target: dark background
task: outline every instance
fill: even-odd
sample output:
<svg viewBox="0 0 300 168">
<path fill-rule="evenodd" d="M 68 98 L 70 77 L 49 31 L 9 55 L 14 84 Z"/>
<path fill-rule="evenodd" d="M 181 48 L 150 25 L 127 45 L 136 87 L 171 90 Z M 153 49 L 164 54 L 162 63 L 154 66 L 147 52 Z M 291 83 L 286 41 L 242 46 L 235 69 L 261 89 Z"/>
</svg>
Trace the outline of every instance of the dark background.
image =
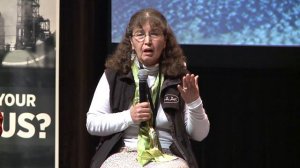
<svg viewBox="0 0 300 168">
<path fill-rule="evenodd" d="M 300 56 L 299 47 L 236 46 L 183 46 L 184 51 L 188 58 L 189 68 L 192 72 L 199 75 L 200 92 L 211 123 L 211 130 L 205 141 L 193 143 L 200 166 L 204 168 L 250 168 L 299 167 L 300 149 Z M 87 132 L 85 125 L 87 112 L 96 86 L 100 77 L 104 70 L 104 62 L 107 55 L 111 53 L 116 44 L 110 45 L 110 1 L 91 0 L 87 1 L 79 0 L 60 0 L 60 71 L 59 76 L 60 101 L 59 114 L 60 132 L 59 165 L 63 168 L 84 168 L 88 166 L 97 142 L 97 137 L 90 136 Z"/>
</svg>

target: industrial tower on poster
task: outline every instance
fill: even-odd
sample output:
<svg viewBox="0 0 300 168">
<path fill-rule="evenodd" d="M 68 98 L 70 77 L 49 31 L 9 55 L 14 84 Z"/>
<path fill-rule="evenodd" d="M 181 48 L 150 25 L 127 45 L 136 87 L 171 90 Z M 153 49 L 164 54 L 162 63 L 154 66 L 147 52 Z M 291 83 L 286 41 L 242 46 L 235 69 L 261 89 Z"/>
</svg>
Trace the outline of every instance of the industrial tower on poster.
<svg viewBox="0 0 300 168">
<path fill-rule="evenodd" d="M 54 38 L 55 34 L 50 32 L 50 20 L 42 17 L 39 13 L 40 5 L 39 0 L 16 0 L 17 7 L 16 16 L 17 20 L 16 25 L 16 38 L 14 46 L 5 42 L 5 19 L 1 15 L 1 10 L 0 13 L 0 64 L 2 61 L 2 66 L 9 65 L 17 66 L 19 65 L 26 66 L 30 66 L 32 63 L 34 66 L 41 67 L 45 66 L 45 61 L 49 60 L 48 56 L 55 57 L 53 56 L 54 44 Z M 47 53 L 41 53 L 41 47 L 43 51 Z M 52 53 L 49 55 L 49 51 Z M 43 62 L 41 65 L 41 59 Z"/>
</svg>

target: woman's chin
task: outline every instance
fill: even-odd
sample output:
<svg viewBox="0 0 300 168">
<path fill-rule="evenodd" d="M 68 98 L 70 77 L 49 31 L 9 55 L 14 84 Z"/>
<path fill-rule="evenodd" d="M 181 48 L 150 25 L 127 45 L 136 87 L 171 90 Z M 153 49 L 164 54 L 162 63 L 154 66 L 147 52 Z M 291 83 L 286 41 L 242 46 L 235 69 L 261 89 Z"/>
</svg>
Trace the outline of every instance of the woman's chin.
<svg viewBox="0 0 300 168">
<path fill-rule="evenodd" d="M 144 65 L 148 67 L 153 66 L 158 63 L 158 62 L 152 59 L 145 59 L 142 61 L 143 65 Z"/>
</svg>

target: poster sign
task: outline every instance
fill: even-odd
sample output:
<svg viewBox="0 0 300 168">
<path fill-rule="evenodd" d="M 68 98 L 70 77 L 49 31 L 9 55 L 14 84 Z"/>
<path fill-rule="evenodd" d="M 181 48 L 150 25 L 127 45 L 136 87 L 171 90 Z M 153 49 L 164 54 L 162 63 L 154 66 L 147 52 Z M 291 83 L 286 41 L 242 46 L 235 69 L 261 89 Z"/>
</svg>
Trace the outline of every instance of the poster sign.
<svg viewBox="0 0 300 168">
<path fill-rule="evenodd" d="M 59 12 L 59 0 L 54 1 L 44 0 L 1 0 L 0 3 L 0 111 L 3 115 L 2 134 L 0 137 L 0 167 L 11 168 L 27 167 L 34 168 L 51 168 L 58 167 L 58 58 Z"/>
</svg>

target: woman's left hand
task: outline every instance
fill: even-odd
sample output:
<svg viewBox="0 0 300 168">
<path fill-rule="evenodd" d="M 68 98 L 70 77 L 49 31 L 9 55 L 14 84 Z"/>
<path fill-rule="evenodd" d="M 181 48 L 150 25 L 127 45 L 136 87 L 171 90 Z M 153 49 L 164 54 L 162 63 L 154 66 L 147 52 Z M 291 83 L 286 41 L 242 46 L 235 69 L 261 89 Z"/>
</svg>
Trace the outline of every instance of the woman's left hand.
<svg viewBox="0 0 300 168">
<path fill-rule="evenodd" d="M 186 74 L 182 79 L 182 86 L 180 85 L 177 86 L 178 89 L 181 94 L 181 95 L 185 102 L 186 103 L 188 104 L 198 99 L 200 96 L 198 84 L 198 75 L 196 76 L 193 74 Z"/>
</svg>

